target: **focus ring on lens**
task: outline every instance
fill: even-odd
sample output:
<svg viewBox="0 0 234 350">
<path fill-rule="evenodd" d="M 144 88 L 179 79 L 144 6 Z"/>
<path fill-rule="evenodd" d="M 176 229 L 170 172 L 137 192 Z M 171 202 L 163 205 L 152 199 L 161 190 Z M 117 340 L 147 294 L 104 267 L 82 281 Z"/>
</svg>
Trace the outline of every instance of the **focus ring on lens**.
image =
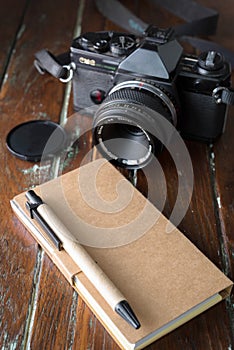
<svg viewBox="0 0 234 350">
<path fill-rule="evenodd" d="M 160 114 L 170 121 L 172 121 L 171 113 L 167 107 L 158 96 L 153 96 L 145 92 L 139 90 L 127 88 L 125 88 L 113 92 L 105 99 L 105 103 L 106 102 L 114 100 L 115 101 L 120 100 L 122 101 L 138 103 L 151 109 L 158 112 Z"/>
</svg>

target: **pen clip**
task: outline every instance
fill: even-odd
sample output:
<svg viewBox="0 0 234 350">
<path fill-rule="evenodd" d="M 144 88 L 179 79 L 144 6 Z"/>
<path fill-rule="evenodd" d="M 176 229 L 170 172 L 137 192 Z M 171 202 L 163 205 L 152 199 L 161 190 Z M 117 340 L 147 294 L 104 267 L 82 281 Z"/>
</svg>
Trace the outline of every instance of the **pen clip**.
<svg viewBox="0 0 234 350">
<path fill-rule="evenodd" d="M 26 201 L 25 205 L 27 210 L 29 211 L 31 219 L 32 219 L 36 218 L 34 216 L 34 211 L 37 209 L 38 205 L 39 204 L 33 204 L 27 201 Z"/>
<path fill-rule="evenodd" d="M 40 197 L 35 194 L 33 190 L 26 192 L 26 197 L 28 200 L 25 204 L 27 210 L 29 211 L 31 219 L 35 219 L 38 223 L 45 233 L 47 237 L 47 240 L 53 244 L 57 250 L 61 251 L 63 247 L 62 248 L 62 243 L 61 241 L 45 220 L 40 214 L 37 210 L 37 209 L 43 202 Z M 36 198 L 35 202 L 34 198 Z"/>
</svg>

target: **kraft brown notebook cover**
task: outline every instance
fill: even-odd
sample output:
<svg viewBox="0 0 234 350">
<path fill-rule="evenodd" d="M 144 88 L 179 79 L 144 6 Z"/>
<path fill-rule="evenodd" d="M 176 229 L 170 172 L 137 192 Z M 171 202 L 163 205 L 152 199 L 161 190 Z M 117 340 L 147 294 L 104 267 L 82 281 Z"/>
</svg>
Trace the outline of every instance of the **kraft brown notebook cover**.
<svg viewBox="0 0 234 350">
<path fill-rule="evenodd" d="M 25 208 L 25 194 L 21 193 L 11 201 L 12 208 L 23 223 L 65 276 L 71 284 L 83 298 L 104 326 L 123 349 L 141 349 L 217 303 L 230 294 L 232 282 L 209 260 L 176 228 L 170 233 L 166 233 L 168 220 L 110 164 L 103 160 L 97 160 L 40 186 L 34 189 L 53 210 L 60 219 L 81 243 L 85 243 L 85 247 L 89 253 L 107 275 L 125 296 L 133 308 L 141 323 L 141 329 L 135 330 L 129 325 L 112 310 L 81 270 L 72 260 L 64 250 L 58 251 L 52 246 L 41 229 L 34 220 L 30 219 L 29 215 Z M 121 242 L 126 242 L 121 247 Z"/>
</svg>

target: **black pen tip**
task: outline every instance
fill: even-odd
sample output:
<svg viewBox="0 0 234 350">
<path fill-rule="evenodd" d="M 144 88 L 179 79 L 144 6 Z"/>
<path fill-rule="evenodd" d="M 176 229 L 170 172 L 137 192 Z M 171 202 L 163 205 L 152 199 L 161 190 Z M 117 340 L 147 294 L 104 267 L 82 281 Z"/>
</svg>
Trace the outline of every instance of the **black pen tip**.
<svg viewBox="0 0 234 350">
<path fill-rule="evenodd" d="M 117 304 L 115 308 L 115 311 L 125 320 L 132 326 L 136 329 L 139 329 L 141 325 L 131 307 L 127 301 L 125 300 L 123 300 Z"/>
</svg>

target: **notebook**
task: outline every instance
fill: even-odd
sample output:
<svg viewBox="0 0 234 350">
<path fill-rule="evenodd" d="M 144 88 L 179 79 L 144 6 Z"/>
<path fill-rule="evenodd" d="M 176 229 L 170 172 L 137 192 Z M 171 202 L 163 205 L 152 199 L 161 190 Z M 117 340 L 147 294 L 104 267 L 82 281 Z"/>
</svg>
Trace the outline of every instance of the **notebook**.
<svg viewBox="0 0 234 350">
<path fill-rule="evenodd" d="M 168 220 L 127 180 L 108 162 L 103 159 L 99 159 L 34 188 L 35 192 L 42 197 L 43 201 L 48 204 L 73 235 L 84 247 L 105 273 L 124 295 L 131 305 L 142 326 L 136 330 L 125 322 L 119 315 L 115 313 L 81 270 L 64 250 L 58 251 L 51 243 L 35 220 L 31 219 L 25 207 L 26 198 L 24 192 L 11 199 L 11 205 L 14 212 L 64 275 L 68 281 L 84 300 L 96 316 L 122 349 L 142 349 L 158 339 L 219 302 L 230 294 L 233 283 L 175 227 L 172 232 L 167 233 Z"/>
</svg>

